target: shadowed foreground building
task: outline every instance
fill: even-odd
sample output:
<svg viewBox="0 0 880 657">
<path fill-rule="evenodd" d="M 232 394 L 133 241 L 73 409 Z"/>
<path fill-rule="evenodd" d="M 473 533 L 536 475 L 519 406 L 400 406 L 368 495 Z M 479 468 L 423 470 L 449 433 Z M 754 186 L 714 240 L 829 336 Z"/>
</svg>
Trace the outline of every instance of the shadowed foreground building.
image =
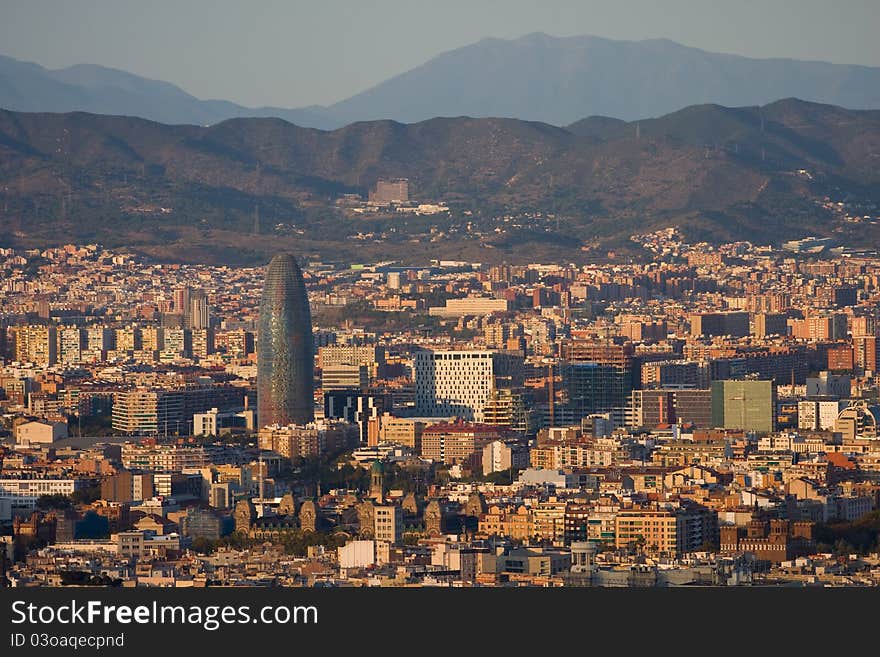
<svg viewBox="0 0 880 657">
<path fill-rule="evenodd" d="M 301 270 L 291 254 L 279 254 L 272 259 L 268 266 L 260 305 L 257 356 L 258 366 L 258 420 L 261 426 L 270 425 L 306 424 L 314 419 L 313 382 L 314 349 L 309 305 Z"/>
</svg>

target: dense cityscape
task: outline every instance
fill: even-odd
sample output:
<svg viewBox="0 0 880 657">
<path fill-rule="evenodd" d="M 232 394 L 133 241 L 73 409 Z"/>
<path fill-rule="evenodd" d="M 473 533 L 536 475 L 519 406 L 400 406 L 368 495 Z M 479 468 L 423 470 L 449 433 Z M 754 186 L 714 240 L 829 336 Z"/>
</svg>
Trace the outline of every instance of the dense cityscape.
<svg viewBox="0 0 880 657">
<path fill-rule="evenodd" d="M 880 583 L 880 405 L 877 382 L 880 284 L 880 256 L 872 250 L 836 247 L 832 240 L 792 240 L 780 248 L 745 243 L 689 244 L 675 227 L 631 238 L 650 257 L 580 265 L 553 262 L 516 265 L 437 260 L 418 265 L 321 261 L 304 254 L 276 255 L 267 268 L 169 264 L 92 243 L 44 249 L 0 249 L 0 406 L 2 410 L 0 497 L 0 560 L 3 586 L 23 587 L 70 585 L 182 587 L 231 586 L 653 587 L 696 585 L 874 586 Z M 398 193 L 405 180 L 379 183 L 374 195 Z"/>
</svg>

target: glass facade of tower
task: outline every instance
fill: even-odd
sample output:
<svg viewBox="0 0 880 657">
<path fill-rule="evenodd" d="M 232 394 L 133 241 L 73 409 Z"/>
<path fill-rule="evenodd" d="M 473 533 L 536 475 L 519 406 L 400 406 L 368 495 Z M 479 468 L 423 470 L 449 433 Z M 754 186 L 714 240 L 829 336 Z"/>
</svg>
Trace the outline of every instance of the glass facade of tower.
<svg viewBox="0 0 880 657">
<path fill-rule="evenodd" d="M 563 388 L 567 394 L 569 407 L 572 411 L 575 420 L 579 420 L 593 413 L 602 413 L 625 406 L 631 391 L 631 368 L 617 365 L 592 362 L 564 362 L 561 368 Z"/>
<path fill-rule="evenodd" d="M 308 423 L 314 419 L 313 378 L 314 348 L 309 303 L 301 271 L 292 255 L 282 254 L 274 257 L 268 266 L 260 305 L 257 348 L 258 364 L 257 392 L 258 396 L 258 421 L 261 426 L 272 424 Z"/>
</svg>

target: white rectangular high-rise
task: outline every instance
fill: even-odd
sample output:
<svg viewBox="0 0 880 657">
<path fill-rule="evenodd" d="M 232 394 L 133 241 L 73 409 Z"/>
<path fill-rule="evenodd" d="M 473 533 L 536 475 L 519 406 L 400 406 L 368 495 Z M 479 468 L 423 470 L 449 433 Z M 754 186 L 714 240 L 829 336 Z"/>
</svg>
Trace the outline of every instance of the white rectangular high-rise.
<svg viewBox="0 0 880 657">
<path fill-rule="evenodd" d="M 522 385 L 522 356 L 498 351 L 421 351 L 414 355 L 416 413 L 429 417 L 444 417 L 457 416 L 469 421 L 483 422 L 484 410 L 493 389 L 516 387 Z"/>
</svg>

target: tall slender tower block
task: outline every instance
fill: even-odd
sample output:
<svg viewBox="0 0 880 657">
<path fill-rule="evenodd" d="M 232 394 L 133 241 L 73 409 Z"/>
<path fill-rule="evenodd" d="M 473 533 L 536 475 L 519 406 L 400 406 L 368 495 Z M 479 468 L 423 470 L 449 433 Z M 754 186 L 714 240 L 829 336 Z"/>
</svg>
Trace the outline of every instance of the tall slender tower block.
<svg viewBox="0 0 880 657">
<path fill-rule="evenodd" d="M 278 254 L 268 264 L 259 312 L 257 364 L 258 423 L 262 426 L 273 424 L 287 425 L 291 423 L 304 424 L 314 420 L 313 381 L 314 353 L 310 309 L 302 272 L 291 254 Z"/>
</svg>

